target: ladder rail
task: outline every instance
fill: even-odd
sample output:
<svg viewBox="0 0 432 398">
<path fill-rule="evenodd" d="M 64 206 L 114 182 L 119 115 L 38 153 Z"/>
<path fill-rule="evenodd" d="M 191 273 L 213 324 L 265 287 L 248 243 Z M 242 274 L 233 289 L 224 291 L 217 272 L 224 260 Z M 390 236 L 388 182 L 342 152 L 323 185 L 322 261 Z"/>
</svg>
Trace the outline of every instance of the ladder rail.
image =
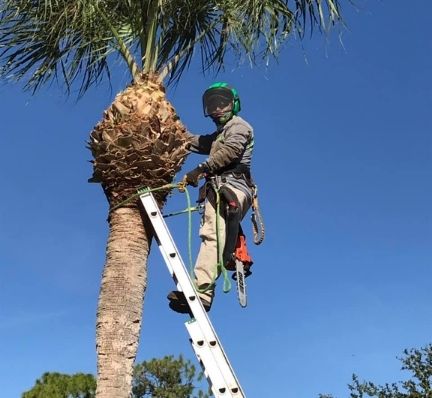
<svg viewBox="0 0 432 398">
<path fill-rule="evenodd" d="M 215 397 L 218 397 L 226 392 L 226 385 L 224 377 L 220 369 L 214 362 L 213 354 L 210 346 L 204 343 L 202 332 L 195 319 L 185 322 L 185 325 L 191 337 L 190 342 L 197 358 L 204 372 L 206 378 Z"/>
<path fill-rule="evenodd" d="M 186 326 L 192 339 L 193 347 L 199 360 L 210 362 L 203 365 L 215 368 L 211 362 L 211 358 L 213 358 L 220 372 L 212 371 L 208 378 L 211 378 L 211 386 L 216 385 L 215 388 L 220 394 L 215 397 L 226 397 L 245 398 L 244 393 L 210 320 L 203 306 L 188 272 L 156 202 L 151 192 L 145 192 L 139 196 L 155 232 L 155 237 L 162 255 L 165 261 L 169 271 L 177 286 L 178 290 L 183 291 L 187 300 L 194 318 L 202 334 L 200 334 L 196 326 L 190 327 L 186 321 Z M 202 345 L 197 345 L 197 340 L 204 340 L 206 344 Z M 220 374 L 223 377 L 225 387 L 220 385 L 221 380 Z"/>
</svg>

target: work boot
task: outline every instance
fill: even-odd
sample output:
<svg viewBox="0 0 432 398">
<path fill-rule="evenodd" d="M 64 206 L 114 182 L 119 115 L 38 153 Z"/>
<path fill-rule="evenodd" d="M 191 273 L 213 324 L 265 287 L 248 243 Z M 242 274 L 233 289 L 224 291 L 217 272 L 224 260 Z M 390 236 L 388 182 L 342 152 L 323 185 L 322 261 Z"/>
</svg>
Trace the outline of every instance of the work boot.
<svg viewBox="0 0 432 398">
<path fill-rule="evenodd" d="M 192 317 L 192 313 L 189 306 L 186 298 L 183 292 L 179 291 L 171 291 L 167 297 L 169 301 L 169 307 L 174 311 L 179 313 L 190 314 Z M 200 298 L 204 308 L 207 313 L 211 307 L 211 303 L 205 299 Z"/>
</svg>

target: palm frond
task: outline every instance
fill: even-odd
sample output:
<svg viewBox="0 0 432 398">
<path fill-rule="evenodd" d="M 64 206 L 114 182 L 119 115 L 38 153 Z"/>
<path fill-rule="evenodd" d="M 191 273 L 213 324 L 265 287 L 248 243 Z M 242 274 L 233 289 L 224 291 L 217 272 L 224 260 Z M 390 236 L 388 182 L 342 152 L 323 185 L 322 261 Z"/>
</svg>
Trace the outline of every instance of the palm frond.
<svg viewBox="0 0 432 398">
<path fill-rule="evenodd" d="M 163 75 L 170 74 L 169 82 L 177 81 L 190 63 L 195 49 L 198 47 L 205 53 L 210 54 L 215 51 L 218 45 L 218 31 L 217 27 L 221 20 L 221 16 L 211 1 L 202 0 L 196 1 L 178 1 L 171 1 L 164 14 L 161 19 L 160 48 L 157 70 Z"/>
<path fill-rule="evenodd" d="M 260 59 L 267 60 L 271 57 L 277 57 L 282 43 L 293 34 L 303 39 L 308 28 L 313 32 L 314 26 L 324 33 L 341 20 L 339 0 L 107 0 L 5 0 L 0 2 L 0 77 L 26 81 L 26 87 L 35 90 L 52 79 L 62 80 L 69 91 L 75 81 L 80 81 L 80 94 L 109 75 L 114 54 L 120 55 L 125 61 L 133 79 L 137 79 L 141 72 L 156 74 L 168 79 L 168 83 L 177 82 L 188 67 L 195 53 L 199 51 L 203 72 L 213 68 L 218 71 L 224 67 L 229 51 L 238 59 L 246 56 L 253 65 Z"/>
<path fill-rule="evenodd" d="M 219 70 L 224 67 L 227 52 L 231 51 L 237 59 L 246 56 L 253 65 L 259 59 L 267 60 L 271 57 L 277 57 L 282 43 L 293 34 L 303 39 L 308 25 L 313 33 L 313 27 L 317 26 L 321 32 L 328 32 L 330 27 L 341 21 L 339 0 L 217 0 L 213 1 L 197 0 L 193 1 L 181 0 L 172 0 L 160 24 L 161 48 L 158 69 L 162 76 L 169 74 L 170 82 L 178 80 L 191 61 L 193 53 L 200 50 L 202 69 L 205 73 L 210 67 Z"/>
<path fill-rule="evenodd" d="M 120 38 L 127 49 L 132 40 L 128 31 L 117 29 L 117 38 L 110 25 L 105 22 L 100 10 L 105 8 L 105 14 L 114 13 L 116 9 L 96 1 L 74 0 L 37 1 L 27 0 L 4 0 L 0 5 L 0 77 L 18 80 L 28 77 L 25 87 L 34 91 L 51 79 L 61 79 L 69 91 L 74 80 L 81 79 L 80 94 L 82 94 L 92 85 L 99 82 L 105 75 L 109 75 L 109 56 L 118 50 Z M 121 18 L 121 13 L 116 16 L 117 26 L 121 26 L 119 22 Z M 134 63 L 129 58 L 129 67 Z"/>
</svg>

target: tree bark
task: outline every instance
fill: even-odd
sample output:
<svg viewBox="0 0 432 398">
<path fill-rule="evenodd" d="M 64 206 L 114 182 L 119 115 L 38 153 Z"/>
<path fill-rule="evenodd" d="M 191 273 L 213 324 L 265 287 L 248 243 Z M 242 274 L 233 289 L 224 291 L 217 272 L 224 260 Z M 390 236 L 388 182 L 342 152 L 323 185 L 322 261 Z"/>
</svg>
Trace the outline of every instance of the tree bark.
<svg viewBox="0 0 432 398">
<path fill-rule="evenodd" d="M 146 265 L 150 247 L 152 229 L 149 222 L 144 223 L 138 208 L 134 207 L 116 209 L 111 212 L 109 221 L 110 229 L 106 252 L 106 261 L 103 273 L 97 313 L 96 339 L 97 347 L 98 367 L 97 398 L 130 398 L 132 387 L 133 365 L 137 351 L 142 317 L 143 301 L 147 283 L 147 269 Z"/>
</svg>

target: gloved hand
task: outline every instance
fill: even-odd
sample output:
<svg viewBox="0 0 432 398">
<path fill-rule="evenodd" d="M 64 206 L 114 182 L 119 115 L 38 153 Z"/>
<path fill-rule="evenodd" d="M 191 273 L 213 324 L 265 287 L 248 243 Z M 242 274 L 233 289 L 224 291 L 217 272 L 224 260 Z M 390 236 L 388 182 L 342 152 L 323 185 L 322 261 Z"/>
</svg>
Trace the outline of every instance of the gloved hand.
<svg viewBox="0 0 432 398">
<path fill-rule="evenodd" d="M 199 166 L 189 172 L 184 176 L 183 181 L 187 184 L 197 188 L 199 180 L 201 178 L 205 172 L 206 168 L 201 164 Z"/>
</svg>

